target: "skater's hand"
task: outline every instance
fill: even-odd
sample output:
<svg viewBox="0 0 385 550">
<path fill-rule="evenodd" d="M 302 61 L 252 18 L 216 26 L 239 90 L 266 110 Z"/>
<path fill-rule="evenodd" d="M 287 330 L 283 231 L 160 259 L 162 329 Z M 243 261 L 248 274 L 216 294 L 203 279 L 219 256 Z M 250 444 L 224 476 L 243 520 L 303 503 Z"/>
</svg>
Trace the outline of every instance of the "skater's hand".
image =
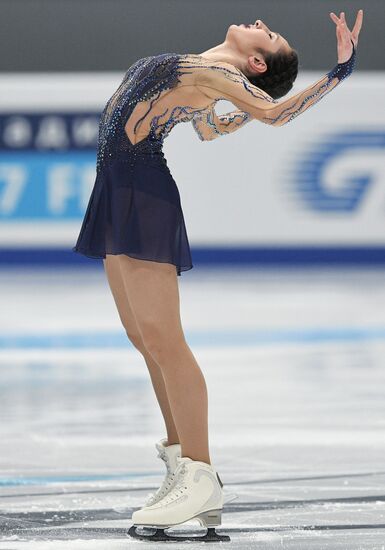
<svg viewBox="0 0 385 550">
<path fill-rule="evenodd" d="M 336 25 L 337 46 L 338 56 L 338 63 L 342 63 L 347 61 L 351 57 L 353 49 L 351 41 L 354 43 L 355 50 L 357 47 L 359 33 L 361 29 L 363 18 L 363 10 L 361 9 L 357 12 L 357 17 L 352 31 L 350 31 L 346 23 L 345 14 L 344 12 L 340 12 L 340 17 L 338 17 L 332 12 L 330 12 L 330 16 Z"/>
</svg>

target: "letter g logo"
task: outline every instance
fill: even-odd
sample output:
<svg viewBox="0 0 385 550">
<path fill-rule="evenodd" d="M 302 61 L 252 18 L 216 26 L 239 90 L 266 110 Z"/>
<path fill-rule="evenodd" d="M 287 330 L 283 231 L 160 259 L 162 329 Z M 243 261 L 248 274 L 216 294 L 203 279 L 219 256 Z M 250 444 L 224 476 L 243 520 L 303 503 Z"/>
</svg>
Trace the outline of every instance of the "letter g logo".
<svg viewBox="0 0 385 550">
<path fill-rule="evenodd" d="M 292 199 L 301 204 L 303 208 L 319 212 L 352 212 L 358 209 L 367 195 L 371 187 L 381 185 L 381 189 L 385 189 L 385 130 L 383 131 L 363 131 L 337 134 L 322 142 L 312 143 L 309 149 L 295 159 L 295 165 L 288 172 L 289 179 L 285 178 L 287 189 Z"/>
</svg>

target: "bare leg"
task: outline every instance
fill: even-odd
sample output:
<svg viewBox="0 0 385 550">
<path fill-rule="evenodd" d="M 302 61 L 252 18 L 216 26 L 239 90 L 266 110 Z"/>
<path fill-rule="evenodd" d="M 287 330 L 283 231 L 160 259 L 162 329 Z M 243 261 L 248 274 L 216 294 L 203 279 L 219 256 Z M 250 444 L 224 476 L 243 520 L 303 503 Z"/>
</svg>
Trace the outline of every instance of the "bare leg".
<svg viewBox="0 0 385 550">
<path fill-rule="evenodd" d="M 103 260 L 105 270 L 109 284 L 118 312 L 120 318 L 129 339 L 135 347 L 143 356 L 147 365 L 156 396 L 164 419 L 167 433 L 168 445 L 179 443 L 179 439 L 170 407 L 166 389 L 162 372 L 159 366 L 154 360 L 144 346 L 135 318 L 127 297 L 120 269 L 119 257 L 112 255 L 107 255 L 105 260 Z"/>
<path fill-rule="evenodd" d="M 119 256 L 121 271 L 128 299 L 135 317 L 145 347 L 159 366 L 162 372 L 172 413 L 181 445 L 181 455 L 210 464 L 208 437 L 208 399 L 205 379 L 185 339 L 181 323 L 179 305 L 179 291 L 175 266 L 171 264 L 136 259 L 123 254 Z"/>
</svg>

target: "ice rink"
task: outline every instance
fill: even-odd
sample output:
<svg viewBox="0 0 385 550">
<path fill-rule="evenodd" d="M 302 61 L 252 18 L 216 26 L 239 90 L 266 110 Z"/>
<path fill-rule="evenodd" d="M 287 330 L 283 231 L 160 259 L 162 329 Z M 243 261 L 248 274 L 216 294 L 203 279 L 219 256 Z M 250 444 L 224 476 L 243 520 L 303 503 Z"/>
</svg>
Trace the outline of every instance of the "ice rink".
<svg viewBox="0 0 385 550">
<path fill-rule="evenodd" d="M 206 378 L 209 395 L 210 450 L 212 462 L 221 477 L 227 499 L 218 533 L 230 535 L 232 541 L 220 544 L 233 549 L 306 550 L 385 550 L 385 271 L 365 269 L 289 268 L 267 269 L 198 267 L 179 276 L 182 320 L 188 342 Z M 37 549 L 106 550 L 165 547 L 165 543 L 137 542 L 126 535 L 132 512 L 142 506 L 149 493 L 156 490 L 165 475 L 164 463 L 156 456 L 155 442 L 166 435 L 162 419 L 144 360 L 126 339 L 100 262 L 90 260 L 90 266 L 80 270 L 68 267 L 26 270 L 7 269 L 0 272 L 1 325 L 0 344 L 0 469 L 0 550 Z M 179 530 L 200 535 L 206 531 L 192 521 Z M 171 542 L 172 548 L 203 548 L 198 542 Z"/>
</svg>

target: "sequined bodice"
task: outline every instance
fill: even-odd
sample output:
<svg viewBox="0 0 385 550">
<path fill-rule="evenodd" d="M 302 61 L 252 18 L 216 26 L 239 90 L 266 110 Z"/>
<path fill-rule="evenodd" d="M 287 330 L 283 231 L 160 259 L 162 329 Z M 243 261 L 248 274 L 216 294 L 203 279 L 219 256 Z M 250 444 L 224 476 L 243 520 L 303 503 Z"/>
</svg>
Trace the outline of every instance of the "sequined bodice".
<svg viewBox="0 0 385 550">
<path fill-rule="evenodd" d="M 125 125 L 138 102 L 146 102 L 148 109 L 142 119 L 153 109 L 153 105 L 165 91 L 176 87 L 180 81 L 180 75 L 184 73 L 180 62 L 181 58 L 187 58 L 187 54 L 163 53 L 158 55 L 150 56 L 137 60 L 126 72 L 122 81 L 118 88 L 108 101 L 104 108 L 100 119 L 97 158 L 97 170 L 101 169 L 105 162 L 118 158 L 130 159 L 139 155 L 144 156 L 149 155 L 158 157 L 163 161 L 162 147 L 164 139 L 178 122 L 191 121 L 196 114 L 200 114 L 204 109 L 189 107 L 184 105 L 165 110 L 160 115 L 152 117 L 150 130 L 146 137 L 134 144 L 130 141 L 125 130 Z M 135 126 L 135 131 L 140 121 Z"/>
</svg>

